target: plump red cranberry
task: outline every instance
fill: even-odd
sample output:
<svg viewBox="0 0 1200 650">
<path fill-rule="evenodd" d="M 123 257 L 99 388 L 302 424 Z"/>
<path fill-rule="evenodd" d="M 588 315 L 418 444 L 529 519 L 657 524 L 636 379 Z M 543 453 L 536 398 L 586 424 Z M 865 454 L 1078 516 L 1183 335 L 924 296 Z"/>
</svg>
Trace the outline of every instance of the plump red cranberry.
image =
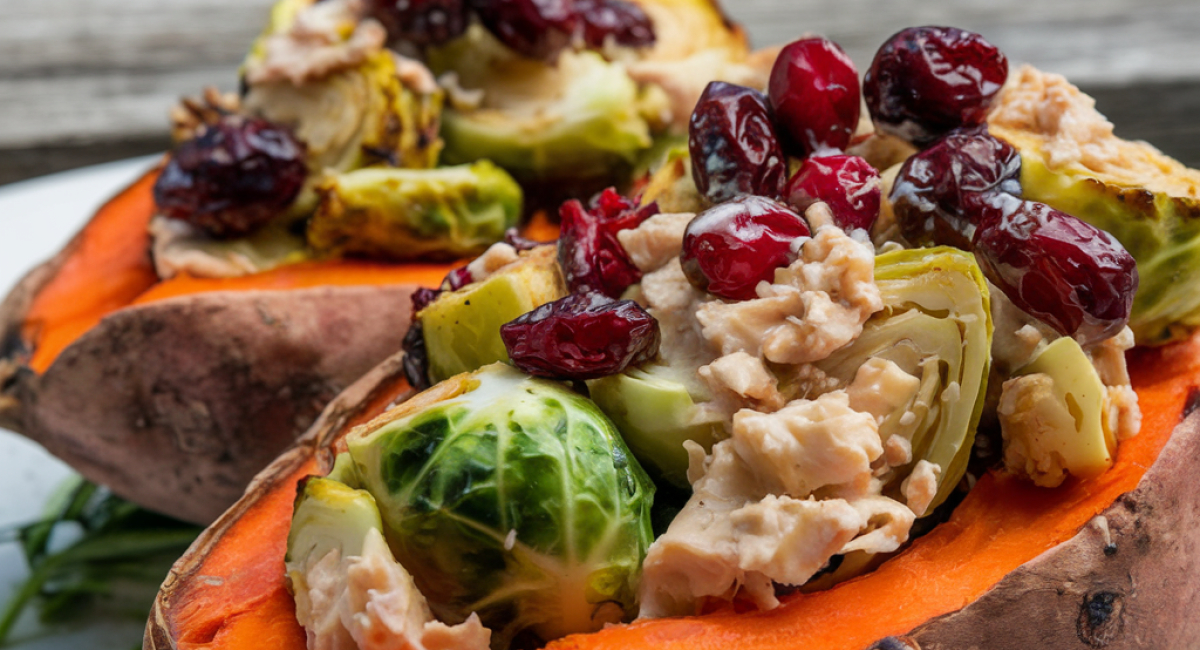
<svg viewBox="0 0 1200 650">
<path fill-rule="evenodd" d="M 864 78 L 863 86 L 866 102 L 877 129 L 895 135 L 923 147 L 951 129 L 982 124 L 992 103 L 1007 78 L 1008 64 L 1004 55 L 978 34 L 950 27 L 925 26 L 906 29 L 894 35 L 880 48 Z"/>
<path fill-rule="evenodd" d="M 652 360 L 658 353 L 660 334 L 657 321 L 635 302 L 627 300 L 615 301 L 599 293 L 592 292 L 571 295 L 540 307 L 502 326 L 500 332 L 510 358 L 516 367 L 534 376 L 582 380 L 617 374 L 629 366 Z"/>
<path fill-rule="evenodd" d="M 623 197 L 610 187 L 592 200 L 590 209 L 585 210 L 579 201 L 573 200 L 563 204 L 560 209 L 560 237 L 558 245 L 558 259 L 571 292 L 596 291 L 613 298 L 618 298 L 625 289 L 641 280 L 641 272 L 632 262 L 617 238 L 618 231 L 636 227 L 659 211 L 656 203 L 639 207 L 635 201 Z"/>
<path fill-rule="evenodd" d="M 812 234 L 803 218 L 783 205 L 764 197 L 746 196 L 703 211 L 690 222 L 685 232 L 681 261 L 685 275 L 694 286 L 720 297 L 732 300 L 755 299 L 758 282 L 774 280 L 774 271 L 796 260 L 798 250 L 795 239 Z"/>
<path fill-rule="evenodd" d="M 861 93 L 857 71 L 852 61 L 838 45 L 824 38 L 808 38 L 791 43 L 782 49 L 771 72 L 768 89 L 768 99 L 777 125 L 787 144 L 797 148 L 791 152 L 801 156 L 818 152 L 844 151 L 849 144 L 859 120 L 861 109 Z"/>
<path fill-rule="evenodd" d="M 1024 201 L 1010 195 L 997 193 L 990 195 L 973 195 L 966 197 L 967 208 L 983 214 L 974 236 L 974 253 L 985 274 L 1016 306 L 1083 344 L 1092 343 L 1114 336 L 1127 324 L 1138 284 L 1138 275 L 1135 260 L 1113 236 L 1072 216 L 1036 202 Z"/>
<path fill-rule="evenodd" d="M 598 49 L 603 47 L 610 36 L 616 44 L 629 47 L 645 47 L 653 45 L 656 39 L 652 21 L 638 5 L 622 0 L 574 0 L 581 23 L 583 41 L 589 47 Z"/>
<path fill-rule="evenodd" d="M 579 17 L 574 0 L 468 0 L 470 7 L 475 10 L 483 25 L 506 46 L 527 57 L 544 60 L 554 60 L 562 50 L 569 46 L 579 26 Z"/>
<path fill-rule="evenodd" d="M 215 237 L 224 238 L 243 236 L 259 228 L 290 205 L 306 180 L 305 147 L 287 130 L 261 119 L 228 114 L 214 124 L 206 126 L 197 137 L 178 146 L 155 183 L 154 196 L 159 211 L 168 217 L 188 222 Z"/>
<path fill-rule="evenodd" d="M 985 126 L 953 131 L 939 140 L 931 147 L 910 157 L 900 169 L 889 196 L 893 212 L 905 238 L 916 245 L 945 244 L 968 250 L 980 215 L 963 207 L 965 196 L 1001 192 L 1014 195 L 1020 195 L 1021 159 L 1018 152 L 1009 144 L 990 135 Z"/>
<path fill-rule="evenodd" d="M 807 158 L 788 184 L 786 195 L 788 204 L 802 214 L 815 202 L 822 201 L 829 205 L 836 224 L 844 230 L 855 228 L 870 230 L 878 217 L 881 203 L 881 181 L 878 171 L 863 159 L 856 156 L 837 155 L 833 156 L 815 156 Z"/>
<path fill-rule="evenodd" d="M 411 43 L 420 46 L 443 44 L 463 34 L 468 24 L 468 13 L 464 0 L 370 0 L 368 4 L 369 14 L 385 25 L 391 41 Z"/>
<path fill-rule="evenodd" d="M 423 333 L 423 326 L 417 317 L 417 313 L 437 299 L 444 291 L 436 289 L 419 288 L 411 295 L 412 309 L 412 314 L 408 330 L 402 342 L 402 349 L 405 354 L 403 361 L 403 369 L 407 380 L 414 389 L 423 390 L 430 386 L 428 370 L 428 356 Z"/>
<path fill-rule="evenodd" d="M 691 116 L 689 131 L 689 146 L 695 183 L 700 192 L 715 203 L 750 194 L 776 198 L 780 196 L 787 178 L 787 163 L 770 117 L 765 99 L 759 91 L 724 82 L 710 82 L 703 92 Z"/>
</svg>

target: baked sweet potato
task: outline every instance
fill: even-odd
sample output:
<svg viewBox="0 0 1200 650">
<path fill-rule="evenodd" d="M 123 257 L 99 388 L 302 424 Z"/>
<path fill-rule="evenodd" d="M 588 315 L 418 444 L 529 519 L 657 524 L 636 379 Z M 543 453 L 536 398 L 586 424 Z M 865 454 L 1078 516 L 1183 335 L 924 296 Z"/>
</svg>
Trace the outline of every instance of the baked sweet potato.
<svg viewBox="0 0 1200 650">
<path fill-rule="evenodd" d="M 348 261 L 302 263 L 240 278 L 208 280 L 182 276 L 159 282 L 148 252 L 147 224 L 153 212 L 152 186 L 156 175 L 152 171 L 109 202 L 57 256 L 29 273 L 0 305 L 0 425 L 30 437 L 93 480 L 142 505 L 192 522 L 209 523 L 240 496 L 248 481 L 307 429 L 326 403 L 374 365 L 399 349 L 410 318 L 410 295 L 417 286 L 436 286 L 452 265 L 417 264 L 393 265 Z"/>
<path fill-rule="evenodd" d="M 1050 491 L 997 473 L 984 476 L 949 519 L 872 573 L 822 592 L 786 597 L 782 608 L 750 614 L 727 609 L 699 617 L 650 620 L 562 639 L 548 646 L 557 650 L 596 648 L 873 648 L 934 650 L 956 648 L 1185 648 L 1200 644 L 1200 626 L 1189 611 L 1200 590 L 1193 576 L 1200 570 L 1200 534 L 1189 519 L 1200 511 L 1200 494 L 1194 489 L 1191 468 L 1200 453 L 1200 416 L 1192 415 L 1200 382 L 1200 338 L 1162 348 L 1136 351 L 1129 365 L 1146 417 L 1140 434 L 1122 445 L 1114 468 L 1096 479 L 1071 481 Z M 146 629 L 145 649 L 206 647 L 233 650 L 266 646 L 282 650 L 301 650 L 307 641 L 285 583 L 283 562 L 296 484 L 304 476 L 329 470 L 339 437 L 409 394 L 397 356 L 373 370 L 334 401 L 301 440 L 257 477 L 243 498 L 206 531 L 172 569 L 156 601 Z"/>
</svg>

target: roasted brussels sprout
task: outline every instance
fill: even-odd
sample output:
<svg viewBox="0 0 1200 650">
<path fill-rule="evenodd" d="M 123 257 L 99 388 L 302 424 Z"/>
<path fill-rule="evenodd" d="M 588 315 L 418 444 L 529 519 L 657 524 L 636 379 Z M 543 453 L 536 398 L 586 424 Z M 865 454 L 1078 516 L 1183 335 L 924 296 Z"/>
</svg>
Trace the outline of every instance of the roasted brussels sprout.
<svg viewBox="0 0 1200 650">
<path fill-rule="evenodd" d="M 468 285 L 457 291 L 444 293 L 418 313 L 418 317 L 423 333 L 428 361 L 429 379 L 435 383 L 460 373 L 473 371 L 491 363 L 508 360 L 506 349 L 500 335 L 500 326 L 543 304 L 559 299 L 567 294 L 565 282 L 556 261 L 555 246 L 537 247 L 484 280 Z"/>
<path fill-rule="evenodd" d="M 1098 476 L 1111 467 L 1117 446 L 1116 433 L 1103 426 L 1106 389 L 1090 359 L 1074 339 L 1063 337 L 1052 342 L 1030 363 L 1019 371 L 1014 379 L 1005 382 L 998 410 L 1004 438 L 1005 465 L 1012 472 L 1030 477 L 1039 486 L 1054 487 L 1062 483 L 1067 474 L 1087 478 Z"/>
<path fill-rule="evenodd" d="M 480 253 L 491 244 L 502 239 L 505 231 L 518 223 L 522 204 L 522 189 L 506 172 L 487 161 L 479 161 L 474 164 L 434 169 L 368 168 L 326 177 L 318 186 L 319 206 L 308 225 L 308 243 L 318 253 L 372 257 L 400 261 L 426 259 L 449 260 Z"/>
<path fill-rule="evenodd" d="M 689 456 L 682 443 L 691 439 L 709 451 L 716 441 L 725 437 L 723 418 L 716 414 L 706 417 L 685 385 L 671 376 L 672 372 L 664 366 L 648 365 L 587 382 L 591 397 L 614 422 L 634 454 L 652 474 L 678 487 L 689 488 L 687 476 Z"/>
<path fill-rule="evenodd" d="M 327 169 L 343 172 L 378 163 L 404 168 L 421 169 L 433 167 L 437 162 L 442 143 L 438 136 L 443 95 L 427 71 L 417 62 L 401 59 L 386 50 L 369 55 L 362 64 L 300 85 L 284 80 L 252 84 L 243 100 L 244 110 L 293 129 L 297 137 L 307 145 L 309 171 L 318 176 Z"/>
<path fill-rule="evenodd" d="M 887 477 L 889 490 L 897 490 L 917 462 L 924 460 L 940 467 L 937 495 L 926 511 L 927 515 L 949 495 L 964 474 L 984 402 L 989 369 L 992 328 L 988 290 L 981 271 L 971 255 L 950 247 L 899 250 L 876 257 L 875 279 L 885 306 L 865 324 L 861 337 L 816 365 L 824 371 L 848 384 L 868 358 L 887 359 L 921 381 L 916 396 L 886 417 L 878 429 L 885 443 L 891 436 L 901 436 L 911 444 L 911 461 Z"/>
<path fill-rule="evenodd" d="M 650 516 L 654 486 L 625 446 L 615 428 L 592 402 L 556 383 L 530 378 L 503 364 L 494 364 L 459 380 L 463 388 L 451 397 L 351 434 L 346 443 L 361 485 L 375 496 L 385 525 L 385 534 L 400 563 L 410 570 L 437 617 L 448 624 L 464 620 L 474 611 L 493 632 L 493 647 L 504 649 L 517 634 L 530 634 L 543 641 L 632 618 L 643 556 L 652 539 Z"/>
</svg>

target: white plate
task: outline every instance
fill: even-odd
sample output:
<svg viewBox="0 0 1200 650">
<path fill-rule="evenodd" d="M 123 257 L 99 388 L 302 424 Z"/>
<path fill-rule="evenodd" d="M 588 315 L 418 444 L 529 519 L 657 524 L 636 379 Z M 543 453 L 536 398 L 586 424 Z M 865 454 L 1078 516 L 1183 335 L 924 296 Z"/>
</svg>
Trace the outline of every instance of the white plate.
<svg viewBox="0 0 1200 650">
<path fill-rule="evenodd" d="M 56 253 L 104 201 L 135 179 L 158 160 L 156 155 L 90 167 L 0 187 L 0 296 L 5 295 L 27 271 Z M 69 468 L 33 443 L 8 431 L 0 429 L 0 458 L 4 459 L 0 476 L 0 530 L 29 522 L 38 518 L 48 497 L 71 473 Z M 26 612 L 11 639 L 16 647 L 25 650 L 45 650 L 67 648 L 89 648 L 121 650 L 139 646 L 144 623 L 135 620 L 107 621 L 82 621 L 78 624 L 49 630 L 39 628 L 32 612 Z M 18 547 L 11 544 L 0 544 L 0 603 L 6 603 L 15 589 L 26 576 L 26 568 Z"/>
</svg>

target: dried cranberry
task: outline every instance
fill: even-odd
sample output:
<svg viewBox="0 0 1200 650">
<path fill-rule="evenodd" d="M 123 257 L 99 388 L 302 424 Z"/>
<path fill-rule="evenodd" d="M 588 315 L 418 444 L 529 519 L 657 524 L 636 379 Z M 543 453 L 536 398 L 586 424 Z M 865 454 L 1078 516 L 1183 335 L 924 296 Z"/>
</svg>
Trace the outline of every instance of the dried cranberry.
<svg viewBox="0 0 1200 650">
<path fill-rule="evenodd" d="M 954 128 L 982 124 L 993 101 L 1007 79 L 1008 65 L 1005 56 L 978 34 L 950 27 L 927 26 L 906 29 L 892 36 L 879 50 L 865 76 L 863 84 L 866 102 L 877 129 L 901 137 L 921 147 Z"/>
<path fill-rule="evenodd" d="M 973 210 L 964 210 L 964 196 L 982 193 L 1003 192 L 1019 196 L 1021 163 L 1019 153 L 1009 144 L 990 135 L 984 127 L 953 131 L 929 148 L 910 157 L 900 169 L 889 197 L 896 219 L 905 238 L 916 244 L 943 244 L 969 250 L 979 215 Z"/>
<path fill-rule="evenodd" d="M 369 5 L 370 15 L 378 20 L 385 26 L 392 41 L 402 41 L 422 46 L 443 44 L 463 34 L 468 24 L 468 12 L 463 0 L 370 0 Z"/>
<path fill-rule="evenodd" d="M 591 209 L 587 210 L 576 200 L 569 201 L 560 207 L 561 220 L 558 258 L 571 292 L 597 291 L 613 298 L 619 297 L 625 289 L 641 280 L 641 272 L 632 262 L 616 236 L 619 231 L 636 227 L 659 211 L 656 202 L 640 207 L 633 201 L 622 196 L 610 187 L 592 200 Z"/>
<path fill-rule="evenodd" d="M 640 7 L 635 4 L 621 0 L 574 0 L 582 26 L 582 35 L 584 43 L 591 48 L 602 48 L 610 35 L 616 44 L 629 47 L 645 47 L 655 44 L 656 38 L 651 20 Z"/>
<path fill-rule="evenodd" d="M 540 242 L 523 237 L 516 227 L 507 229 L 504 235 L 504 242 L 508 244 L 518 251 L 530 250 L 539 246 L 547 244 L 544 242 Z"/>
<path fill-rule="evenodd" d="M 807 158 L 789 182 L 786 195 L 788 204 L 801 213 L 818 200 L 829 205 L 836 224 L 843 229 L 859 228 L 869 230 L 878 217 L 881 203 L 881 181 L 877 170 L 860 157 L 843 155 Z"/>
<path fill-rule="evenodd" d="M 985 274 L 1016 306 L 1083 344 L 1093 343 L 1114 336 L 1127 324 L 1138 284 L 1138 274 L 1134 259 L 1114 237 L 1072 216 L 1040 203 L 1026 201 L 1004 194 L 966 196 L 967 208 L 982 213 L 981 221 L 974 236 L 974 252 Z"/>
<path fill-rule="evenodd" d="M 599 293 L 574 294 L 539 307 L 502 326 L 500 332 L 509 355 L 516 367 L 527 373 L 537 376 L 580 380 L 597 378 L 618 373 L 631 365 L 650 361 L 657 355 L 660 339 L 658 322 L 635 302 L 627 300 L 615 301 Z"/>
<path fill-rule="evenodd" d="M 689 135 L 689 146 L 695 183 L 699 191 L 715 203 L 750 194 L 775 198 L 780 196 L 787 178 L 787 163 L 773 125 L 762 92 L 723 82 L 710 82 L 703 92 L 691 116 Z"/>
<path fill-rule="evenodd" d="M 424 390 L 430 386 L 428 370 L 428 356 L 423 333 L 423 327 L 417 315 L 422 310 L 439 297 L 444 291 L 435 289 L 419 288 L 411 295 L 412 307 L 412 313 L 409 328 L 402 342 L 402 349 L 405 354 L 403 361 L 403 369 L 407 380 L 412 387 L 418 390 Z"/>
<path fill-rule="evenodd" d="M 768 99 L 779 130 L 798 149 L 792 153 L 803 155 L 832 150 L 843 151 L 848 146 L 858 123 L 861 110 L 861 94 L 857 71 L 852 61 L 838 45 L 824 38 L 808 38 L 791 43 L 782 49 L 771 72 L 768 90 Z"/>
<path fill-rule="evenodd" d="M 681 262 L 686 276 L 694 286 L 718 296 L 733 300 L 755 299 L 758 282 L 774 280 L 774 269 L 786 266 L 796 259 L 798 250 L 794 243 L 797 238 L 810 236 L 810 230 L 802 217 L 781 204 L 763 197 L 747 196 L 713 207 L 699 214 L 690 222 L 685 232 Z"/>
<path fill-rule="evenodd" d="M 173 153 L 154 186 L 154 197 L 159 211 L 168 217 L 188 222 L 215 237 L 226 238 L 245 235 L 259 228 L 289 206 L 302 187 L 306 178 L 305 147 L 289 131 L 261 119 L 236 115 L 225 115 L 216 123 L 206 126 L 197 137 L 181 144 Z"/>
<path fill-rule="evenodd" d="M 483 25 L 506 46 L 527 57 L 544 60 L 554 60 L 562 50 L 569 46 L 579 25 L 579 19 L 574 0 L 469 0 L 470 5 L 477 13 Z"/>
<path fill-rule="evenodd" d="M 441 284 L 441 288 L 445 290 L 455 291 L 473 282 L 473 277 L 467 265 L 450 270 L 444 278 Z"/>
</svg>

